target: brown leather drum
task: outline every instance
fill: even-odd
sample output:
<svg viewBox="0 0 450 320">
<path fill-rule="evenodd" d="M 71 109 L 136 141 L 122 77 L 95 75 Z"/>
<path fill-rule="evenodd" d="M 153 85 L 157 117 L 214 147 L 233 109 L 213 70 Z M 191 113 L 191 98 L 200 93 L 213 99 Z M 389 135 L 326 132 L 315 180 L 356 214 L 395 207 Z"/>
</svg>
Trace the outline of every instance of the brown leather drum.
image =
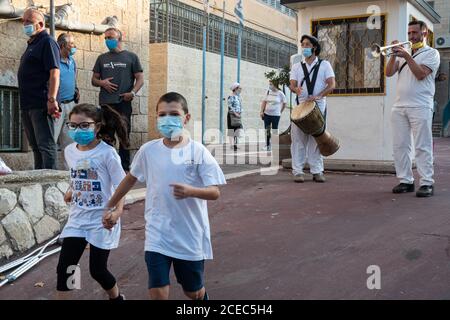
<svg viewBox="0 0 450 320">
<path fill-rule="evenodd" d="M 323 133 L 325 129 L 325 121 L 320 110 L 317 105 L 314 101 L 306 101 L 301 103 L 296 107 L 292 111 L 291 116 L 291 120 L 306 134 L 315 135 L 319 135 Z"/>
<path fill-rule="evenodd" d="M 320 153 L 324 156 L 329 156 L 337 152 L 340 148 L 340 144 L 338 139 L 325 130 L 325 120 L 316 102 L 312 101 L 304 101 L 292 110 L 291 117 L 292 122 L 300 128 L 305 134 L 309 134 L 313 136 L 317 142 Z"/>
</svg>

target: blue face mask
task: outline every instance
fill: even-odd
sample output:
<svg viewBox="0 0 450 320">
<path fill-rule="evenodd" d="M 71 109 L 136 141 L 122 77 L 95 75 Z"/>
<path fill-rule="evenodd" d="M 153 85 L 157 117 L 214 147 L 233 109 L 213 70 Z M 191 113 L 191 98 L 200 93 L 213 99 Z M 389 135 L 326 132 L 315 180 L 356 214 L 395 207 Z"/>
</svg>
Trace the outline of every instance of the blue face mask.
<svg viewBox="0 0 450 320">
<path fill-rule="evenodd" d="M 169 138 L 180 136 L 182 133 L 183 129 L 183 125 L 182 118 L 179 116 L 164 116 L 158 118 L 157 123 L 158 129 L 161 134 L 165 137 L 171 139 Z"/>
<path fill-rule="evenodd" d="M 313 49 L 311 48 L 303 48 L 303 53 L 302 51 L 303 56 L 307 58 L 311 57 L 313 53 Z"/>
<path fill-rule="evenodd" d="M 77 48 L 71 48 L 70 53 L 69 52 L 70 56 L 76 55 L 75 54 L 77 50 Z"/>
<path fill-rule="evenodd" d="M 34 25 L 31 24 L 23 26 L 23 30 L 25 34 L 29 37 L 31 37 L 35 31 Z"/>
<path fill-rule="evenodd" d="M 118 46 L 118 40 L 116 39 L 106 39 L 105 42 L 106 45 L 109 50 L 111 51 L 117 48 Z"/>
<path fill-rule="evenodd" d="M 93 128 L 91 129 L 83 130 L 78 128 L 78 129 L 73 130 L 69 130 L 68 133 L 69 137 L 77 143 L 82 146 L 85 146 L 91 143 L 95 138 L 95 132 Z"/>
</svg>

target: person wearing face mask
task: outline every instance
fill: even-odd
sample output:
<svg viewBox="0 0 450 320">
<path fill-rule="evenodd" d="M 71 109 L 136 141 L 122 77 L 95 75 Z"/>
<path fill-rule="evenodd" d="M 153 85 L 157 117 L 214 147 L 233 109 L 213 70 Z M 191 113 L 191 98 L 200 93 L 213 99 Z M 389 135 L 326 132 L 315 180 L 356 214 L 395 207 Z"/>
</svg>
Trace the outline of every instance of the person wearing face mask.
<svg viewBox="0 0 450 320">
<path fill-rule="evenodd" d="M 238 138 L 241 136 L 243 128 L 242 121 L 242 100 L 240 96 L 242 91 L 242 88 L 239 83 L 235 82 L 230 88 L 233 93 L 228 97 L 227 101 L 228 107 L 227 122 L 228 134 L 233 151 L 238 151 L 237 143 L 238 145 Z M 236 121 L 233 124 L 232 118 Z"/>
<path fill-rule="evenodd" d="M 220 195 L 219 185 L 226 184 L 224 175 L 217 162 L 206 147 L 190 138 L 184 128 L 190 119 L 187 101 L 183 96 L 174 91 L 163 95 L 159 100 L 156 107 L 158 129 L 163 138 L 148 142 L 141 147 L 134 158 L 130 171 L 115 192 L 106 207 L 114 207 L 131 189 L 138 180 L 146 183 L 147 191 L 145 209 L 146 230 L 145 235 L 145 258 L 149 277 L 148 286 L 150 299 L 169 299 L 170 285 L 170 270 L 173 266 L 177 280 L 181 285 L 186 296 L 194 300 L 209 300 L 205 287 L 204 276 L 205 260 L 213 259 L 207 204 L 207 200 L 217 200 Z"/>
<path fill-rule="evenodd" d="M 77 66 L 73 57 L 76 52 L 76 47 L 74 37 L 71 33 L 62 33 L 57 40 L 60 50 L 61 59 L 60 60 L 60 85 L 58 95 L 58 99 L 60 104 L 61 114 L 60 118 L 55 121 L 55 125 L 54 138 L 56 143 L 63 149 L 72 142 L 68 135 L 67 128 L 64 124 L 68 121 L 69 114 L 80 98 L 79 91 L 76 85 L 77 71 Z"/>
<path fill-rule="evenodd" d="M 105 45 L 109 51 L 97 57 L 95 65 L 93 69 L 92 84 L 100 89 L 99 101 L 100 105 L 104 104 L 108 104 L 121 114 L 128 123 L 128 134 L 130 134 L 131 130 L 132 101 L 136 96 L 138 92 L 144 84 L 143 68 L 137 55 L 129 51 L 123 49 L 123 36 L 120 30 L 112 27 L 105 30 Z M 130 151 L 121 144 L 119 147 L 119 153 L 124 170 L 128 172 L 130 164 Z"/>
<path fill-rule="evenodd" d="M 116 279 L 108 269 L 108 260 L 111 250 L 117 248 L 119 243 L 121 230 L 120 216 L 122 215 L 124 200 L 120 200 L 114 208 L 106 206 L 108 201 L 117 187 L 125 176 L 118 154 L 112 146 L 115 142 L 110 140 L 109 131 L 114 130 L 122 144 L 128 145 L 126 123 L 120 114 L 107 105 L 101 107 L 88 104 L 78 104 L 70 113 L 67 124 L 69 137 L 75 142 L 65 148 L 65 157 L 70 173 L 70 186 L 65 194 L 64 199 L 70 206 L 69 218 L 61 233 L 60 237 L 63 241 L 57 267 L 56 299 L 70 299 L 70 293 L 75 289 L 70 280 L 72 273 L 69 268 L 77 265 L 87 245 L 90 244 L 89 257 L 89 268 L 92 278 L 98 282 L 108 295 L 110 300 L 120 301 L 125 299 L 120 292 Z"/>
<path fill-rule="evenodd" d="M 271 133 L 273 129 L 276 133 L 278 130 L 278 126 L 282 113 L 286 107 L 287 103 L 286 97 L 283 92 L 279 89 L 278 85 L 278 81 L 272 79 L 269 83 L 269 89 L 266 94 L 262 102 L 260 115 L 264 122 L 264 126 L 266 131 L 266 146 L 265 150 L 271 151 Z"/>
<path fill-rule="evenodd" d="M 57 152 L 54 137 L 54 122 L 60 115 L 57 98 L 60 76 L 60 54 L 58 44 L 46 31 L 44 15 L 38 9 L 27 9 L 23 15 L 23 31 L 29 38 L 27 47 L 21 58 L 18 73 L 18 78 L 22 124 L 29 143 L 34 153 L 34 169 L 56 169 Z"/>
<path fill-rule="evenodd" d="M 386 70 L 387 77 L 391 77 L 398 73 L 397 86 L 397 96 L 391 112 L 391 123 L 392 127 L 394 159 L 397 177 L 401 182 L 392 189 L 393 193 L 415 192 L 414 178 L 412 168 L 412 147 L 414 142 L 417 168 L 420 178 L 420 187 L 416 193 L 416 197 L 428 197 L 434 194 L 434 183 L 432 122 L 435 88 L 435 80 L 440 64 L 440 56 L 438 50 L 430 47 L 426 44 L 428 29 L 424 21 L 411 21 L 408 26 L 408 37 L 413 46 L 411 54 L 402 46 L 394 47 L 393 54 L 389 59 Z M 393 41 L 394 45 L 399 41 Z"/>
<path fill-rule="evenodd" d="M 301 44 L 303 57 L 303 61 L 293 65 L 290 74 L 290 87 L 291 91 L 297 94 L 299 103 L 306 101 L 315 101 L 326 121 L 326 109 L 327 107 L 326 96 L 334 90 L 335 86 L 335 75 L 331 65 L 328 61 L 317 58 L 321 51 L 321 47 L 317 38 L 307 35 L 303 35 L 301 39 Z M 323 159 L 314 137 L 305 133 L 293 123 L 291 123 L 291 136 L 292 142 L 291 146 L 292 162 L 294 181 L 300 183 L 304 182 L 304 174 L 303 169 L 306 162 L 308 163 L 315 182 L 322 183 L 326 181 L 324 174 Z"/>
</svg>

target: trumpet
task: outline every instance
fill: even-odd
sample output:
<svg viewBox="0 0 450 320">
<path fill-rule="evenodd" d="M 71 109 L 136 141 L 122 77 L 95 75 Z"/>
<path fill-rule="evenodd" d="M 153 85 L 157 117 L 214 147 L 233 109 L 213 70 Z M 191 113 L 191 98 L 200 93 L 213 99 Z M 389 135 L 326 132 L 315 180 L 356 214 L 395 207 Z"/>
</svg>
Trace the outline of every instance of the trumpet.
<svg viewBox="0 0 450 320">
<path fill-rule="evenodd" d="M 373 44 L 371 48 L 371 53 L 370 53 L 373 58 L 377 58 L 381 55 L 388 57 L 389 57 L 394 54 L 393 48 L 397 47 L 402 46 L 406 48 L 412 48 L 412 42 L 408 41 L 407 41 L 387 46 L 382 47 L 378 44 Z"/>
</svg>

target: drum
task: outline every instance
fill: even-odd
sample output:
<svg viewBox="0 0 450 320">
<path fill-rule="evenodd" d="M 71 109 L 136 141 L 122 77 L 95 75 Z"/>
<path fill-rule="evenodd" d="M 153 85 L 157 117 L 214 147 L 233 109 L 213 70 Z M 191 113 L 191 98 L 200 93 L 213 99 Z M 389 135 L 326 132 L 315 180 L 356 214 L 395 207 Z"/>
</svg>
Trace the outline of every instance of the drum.
<svg viewBox="0 0 450 320">
<path fill-rule="evenodd" d="M 337 152 L 340 147 L 339 140 L 326 131 L 326 122 L 320 110 L 315 101 L 304 101 L 292 110 L 291 118 L 292 122 L 296 125 L 306 134 L 312 135 L 315 139 L 318 145 L 320 152 L 323 156 L 329 156 Z"/>
</svg>

